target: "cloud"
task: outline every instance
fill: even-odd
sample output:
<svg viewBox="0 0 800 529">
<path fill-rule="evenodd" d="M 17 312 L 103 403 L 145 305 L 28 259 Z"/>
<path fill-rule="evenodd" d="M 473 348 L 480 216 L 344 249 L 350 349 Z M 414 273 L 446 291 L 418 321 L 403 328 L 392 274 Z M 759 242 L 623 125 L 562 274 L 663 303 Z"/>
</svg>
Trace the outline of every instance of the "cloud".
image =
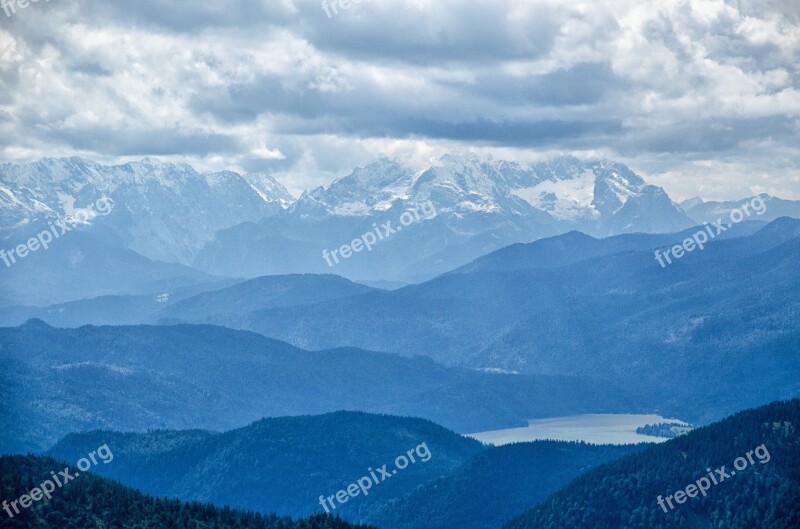
<svg viewBox="0 0 800 529">
<path fill-rule="evenodd" d="M 428 156 L 450 150 L 470 150 L 522 157 L 550 152 L 599 153 L 626 161 L 680 194 L 694 185 L 718 196 L 757 185 L 746 180 L 770 167 L 774 190 L 800 195 L 796 173 L 800 152 L 795 145 L 800 124 L 800 10 L 793 0 L 609 0 L 572 2 L 549 0 L 480 2 L 476 0 L 363 0 L 329 18 L 318 0 L 221 0 L 213 2 L 175 1 L 78 0 L 32 4 L 8 18 L 0 11 L 0 157 L 8 161 L 75 153 L 108 161 L 122 157 L 154 155 L 189 161 L 203 168 L 278 172 L 292 190 L 327 183 L 337 174 L 382 155 Z M 699 182 L 703 169 L 728 166 L 740 181 L 736 186 Z M 674 179 L 686 167 L 686 184 Z"/>
</svg>

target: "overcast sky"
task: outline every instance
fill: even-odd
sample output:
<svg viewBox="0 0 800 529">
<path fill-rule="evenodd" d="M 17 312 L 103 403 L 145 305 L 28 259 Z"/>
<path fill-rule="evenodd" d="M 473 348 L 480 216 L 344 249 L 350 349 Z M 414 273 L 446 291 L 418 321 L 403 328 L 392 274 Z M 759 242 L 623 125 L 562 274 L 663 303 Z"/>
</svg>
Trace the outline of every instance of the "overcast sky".
<svg viewBox="0 0 800 529">
<path fill-rule="evenodd" d="M 628 163 L 650 182 L 665 187 L 673 197 L 737 198 L 763 192 L 800 200 L 800 0 L 588 0 L 364 0 L 328 17 L 319 0 L 39 0 L 9 16 L 0 10 L 0 158 L 4 161 L 26 161 L 45 156 L 82 156 L 104 162 L 119 162 L 148 156 L 189 162 L 199 168 L 271 172 L 294 193 L 325 183 L 383 155 L 420 165 L 446 152 L 472 151 L 510 159 L 535 159 L 559 153 L 606 157 Z"/>
</svg>

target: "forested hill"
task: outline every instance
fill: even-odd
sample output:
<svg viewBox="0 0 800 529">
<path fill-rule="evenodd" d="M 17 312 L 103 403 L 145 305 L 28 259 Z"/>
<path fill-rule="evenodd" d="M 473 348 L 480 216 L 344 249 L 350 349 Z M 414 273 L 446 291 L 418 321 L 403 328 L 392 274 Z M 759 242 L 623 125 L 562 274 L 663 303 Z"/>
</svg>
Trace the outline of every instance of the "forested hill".
<svg viewBox="0 0 800 529">
<path fill-rule="evenodd" d="M 422 485 L 400 499 L 386 503 L 381 509 L 362 521 L 377 525 L 382 529 L 498 529 L 504 521 L 525 511 L 560 489 L 582 473 L 603 463 L 643 449 L 643 445 L 592 445 L 580 442 L 538 441 L 493 447 L 476 454 L 449 475 Z"/>
<path fill-rule="evenodd" d="M 208 505 L 153 498 L 109 480 L 89 474 L 84 474 L 53 492 L 50 501 L 44 498 L 10 518 L 4 511 L 0 511 L 0 529 L 85 529 L 94 528 L 115 529 L 128 528 L 193 529 L 205 528 L 228 529 L 368 529 L 368 526 L 354 525 L 326 515 L 317 515 L 307 519 L 295 521 L 271 515 L 267 516 Z M 0 460 L 0 479 L 1 501 L 11 502 L 30 492 L 32 488 L 50 478 L 50 472 L 65 468 L 64 464 L 50 458 L 34 456 L 2 456 Z"/>
<path fill-rule="evenodd" d="M 540 505 L 506 524 L 503 529 L 575 528 L 608 529 L 687 529 L 700 528 L 727 529 L 795 529 L 800 527 L 800 400 L 796 399 L 742 412 L 722 421 L 667 442 L 601 466 L 583 475 Z M 710 473 L 706 468 L 722 479 L 715 469 L 720 469 L 731 476 L 710 487 L 705 497 L 687 487 Z M 673 501 L 674 509 L 660 507 L 656 498 L 672 495 L 681 490 L 693 495 L 679 504 Z M 755 462 L 740 470 L 733 469 L 737 459 L 749 453 Z"/>
</svg>

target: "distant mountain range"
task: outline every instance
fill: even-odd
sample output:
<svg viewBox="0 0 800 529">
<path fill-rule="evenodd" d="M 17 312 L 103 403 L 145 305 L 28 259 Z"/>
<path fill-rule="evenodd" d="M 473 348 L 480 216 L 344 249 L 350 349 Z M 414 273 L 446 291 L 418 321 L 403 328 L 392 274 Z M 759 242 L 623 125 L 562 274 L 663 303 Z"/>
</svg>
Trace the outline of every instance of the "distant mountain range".
<svg viewBox="0 0 800 529">
<path fill-rule="evenodd" d="M 428 282 L 390 292 L 375 291 L 326 302 L 272 309 L 267 308 L 228 318 L 220 316 L 222 309 L 208 305 L 203 308 L 217 324 L 248 329 L 310 349 L 350 346 L 401 354 L 424 354 L 442 363 L 481 369 L 555 375 L 595 376 L 655 400 L 686 419 L 702 422 L 769 400 L 792 397 L 800 392 L 800 366 L 796 352 L 800 344 L 800 309 L 795 301 L 800 297 L 800 221 L 784 217 L 767 224 L 741 223 L 704 247 L 663 269 L 654 258 L 653 249 L 673 246 L 697 230 L 667 235 L 630 234 L 600 240 L 575 232 L 525 245 L 514 245 L 479 259 L 461 269 Z M 719 381 L 709 387 L 706 373 L 718 373 Z"/>
<path fill-rule="evenodd" d="M 0 453 L 14 453 L 45 449 L 66 433 L 103 428 L 121 431 L 144 431 L 151 428 L 229 430 L 265 417 L 324 413 L 342 409 L 423 417 L 464 433 L 526 424 L 527 419 L 573 414 L 647 411 L 647 402 L 632 403 L 632 395 L 607 383 L 577 377 L 499 374 L 442 366 L 423 356 L 405 357 L 348 348 L 310 352 L 252 333 L 211 326 L 182 325 L 178 326 L 83 327 L 76 329 L 56 329 L 34 320 L 20 327 L 0 329 L 0 431 Z"/>
<path fill-rule="evenodd" d="M 413 170 L 397 162 L 383 159 L 351 173 L 326 187 L 308 191 L 295 200 L 280 183 L 265 174 L 199 173 L 186 164 L 164 163 L 149 159 L 112 167 L 79 158 L 43 159 L 32 164 L 0 164 L 0 246 L 13 249 L 58 219 L 80 220 L 73 231 L 46 250 L 33 253 L 11 267 L 0 264 L 5 279 L 0 286 L 0 305 L 46 305 L 105 295 L 158 295 L 160 290 L 212 282 L 222 278 L 301 273 L 333 273 L 358 280 L 416 282 L 444 273 L 500 248 L 576 230 L 598 237 L 635 232 L 672 233 L 712 219 L 738 205 L 693 199 L 678 205 L 662 189 L 648 184 L 625 165 L 609 161 L 563 157 L 528 165 L 467 155 L 447 155 L 422 170 Z M 394 234 L 330 267 L 322 252 L 340 248 L 388 223 Z M 781 216 L 800 217 L 800 202 L 773 199 L 766 214 L 757 219 L 769 221 Z M 436 214 L 400 226 L 405 211 L 427 207 Z M 92 215 L 91 205 L 101 198 L 109 198 L 114 206 L 108 215 Z M 42 286 L 36 278 L 53 278 Z"/>
<path fill-rule="evenodd" d="M 47 250 L 40 248 L 14 263 L 0 263 L 0 305 L 44 305 L 103 295 L 128 294 L 155 295 L 165 290 L 214 282 L 220 278 L 190 268 L 192 257 L 222 229 L 275 214 L 294 200 L 281 185 L 266 175 L 241 176 L 232 172 L 199 173 L 186 164 L 164 163 L 147 159 L 118 166 L 107 166 L 79 158 L 43 159 L 34 163 L 17 165 L 9 164 L 0 165 L 0 247 L 9 251 L 60 222 L 72 229 L 52 241 Z M 108 199 L 108 206 L 98 211 L 97 202 Z"/>
<path fill-rule="evenodd" d="M 187 164 L 166 163 L 148 159 L 117 166 L 109 166 L 78 158 L 53 159 L 46 158 L 32 164 L 0 164 L 0 234 L 31 228 L 42 221 L 74 217 L 103 197 L 112 200 L 113 208 L 109 215 L 92 216 L 87 223 L 110 240 L 153 260 L 188 265 L 199 250 L 212 239 L 217 231 L 248 221 L 256 221 L 276 213 L 294 200 L 282 185 L 267 175 L 260 174 L 243 176 L 233 172 L 199 173 Z"/>
<path fill-rule="evenodd" d="M 224 230 L 198 254 L 193 265 L 212 274 L 231 274 L 231 264 L 225 256 L 236 255 L 233 275 L 248 276 L 289 273 L 299 270 L 323 273 L 329 266 L 322 258 L 323 249 L 334 249 L 389 221 L 397 227 L 403 212 L 432 203 L 436 217 L 411 224 L 366 254 L 359 254 L 335 266 L 335 272 L 352 278 L 409 280 L 432 277 L 513 242 L 526 242 L 575 229 L 602 236 L 636 231 L 669 232 L 692 226 L 693 220 L 659 188 L 648 185 L 625 165 L 606 161 L 581 161 L 570 156 L 530 165 L 466 156 L 445 156 L 422 171 L 415 171 L 396 162 L 384 159 L 357 170 L 327 187 L 308 191 L 282 213 L 253 224 L 245 224 Z"/>
<path fill-rule="evenodd" d="M 471 389 L 492 373 L 526 373 L 540 378 L 541 388 L 557 385 L 556 376 L 572 381 L 557 392 L 572 391 L 564 406 L 523 384 L 507 386 L 547 410 L 587 410 L 588 380 L 602 381 L 597 407 L 616 410 L 615 388 L 622 388 L 646 412 L 655 408 L 700 424 L 765 401 L 796 396 L 800 390 L 798 289 L 800 282 L 800 221 L 783 217 L 770 223 L 746 222 L 731 228 L 705 247 L 663 269 L 654 258 L 653 249 L 671 246 L 691 235 L 696 229 L 674 234 L 628 234 L 599 240 L 577 232 L 504 248 L 434 280 L 394 291 L 377 290 L 333 276 L 298 275 L 261 278 L 192 295 L 185 289 L 171 299 L 101 298 L 40 309 L 13 308 L 0 311 L 0 317 L 10 325 L 25 317 L 41 317 L 57 324 L 207 323 L 256 332 L 310 350 L 333 350 L 344 347 L 430 358 L 443 365 L 468 368 L 469 378 L 439 365 L 444 381 L 468 380 Z M 51 378 L 57 374 L 50 366 L 79 362 L 135 368 L 138 376 L 154 377 L 146 385 L 155 393 L 170 395 L 159 373 L 139 370 L 127 357 L 113 363 L 84 350 L 98 338 L 112 344 L 117 334 L 130 337 L 131 329 L 38 330 L 27 326 L 22 329 L 1 331 L 21 343 L 15 347 L 21 353 L 45 340 L 53 360 L 38 367 Z M 127 340 L 116 342 L 130 348 L 132 358 L 174 350 L 177 335 L 198 349 L 179 353 L 178 358 L 204 351 L 212 370 L 230 343 L 251 343 L 254 350 L 279 346 L 249 334 L 190 327 L 152 327 L 135 330 L 154 348 L 143 351 Z M 423 404 L 400 409 L 386 401 L 362 401 L 362 411 L 409 412 L 466 432 L 468 424 L 510 421 L 512 425 L 533 417 L 535 406 L 515 405 L 501 411 L 495 404 L 482 404 L 458 391 L 454 411 L 445 413 L 430 394 Z M 222 427 L 234 427 L 267 415 L 333 411 L 319 404 L 351 406 L 357 401 L 337 392 L 312 403 L 299 385 L 289 388 L 292 397 L 265 404 L 243 403 Z M 421 375 L 425 361 L 338 350 L 371 374 L 390 361 L 409 377 L 397 379 L 397 392 L 416 391 L 411 374 L 434 383 L 431 375 Z M 329 355 L 298 352 L 303 370 L 319 374 L 313 362 L 325 362 L 327 374 L 342 372 Z M 200 421 L 160 423 L 169 428 L 205 427 L 223 409 L 199 409 Z M 146 423 L 140 410 L 125 415 L 133 421 L 124 426 L 133 430 Z M 501 380 L 527 380 L 525 378 L 486 378 L 503 395 Z M 182 367 L 172 373 L 185 383 L 192 370 Z M 30 364 L 36 357 L 35 353 L 13 358 Z M 708 372 L 720 374 L 718 383 L 708 385 Z M 326 384 L 339 389 L 342 383 L 326 378 Z M 93 413 L 88 424 L 102 427 Z M 62 397 L 73 403 L 80 392 Z M 445 381 L 436 391 L 451 386 Z"/>
</svg>

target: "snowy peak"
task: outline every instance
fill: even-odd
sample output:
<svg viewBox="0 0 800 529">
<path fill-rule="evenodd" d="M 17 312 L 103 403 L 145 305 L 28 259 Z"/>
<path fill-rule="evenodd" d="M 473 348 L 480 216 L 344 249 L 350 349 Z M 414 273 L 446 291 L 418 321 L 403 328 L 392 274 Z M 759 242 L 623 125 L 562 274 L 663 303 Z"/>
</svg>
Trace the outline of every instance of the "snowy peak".
<svg viewBox="0 0 800 529">
<path fill-rule="evenodd" d="M 651 185 L 645 185 L 639 194 L 630 198 L 618 212 L 612 217 L 607 225 L 606 233 L 610 235 L 633 232 L 664 233 L 677 232 L 690 227 L 695 224 L 676 203 L 672 201 L 665 191 L 659 187 Z"/>
<path fill-rule="evenodd" d="M 0 231 L 7 232 L 20 229 L 58 217 L 69 217 L 75 211 L 85 211 L 86 225 L 101 224 L 105 233 L 111 233 L 128 248 L 152 259 L 189 264 L 195 255 L 218 231 L 244 222 L 261 220 L 280 211 L 292 201 L 292 197 L 284 187 L 267 175 L 247 177 L 228 171 L 201 174 L 188 164 L 164 162 L 150 158 L 115 166 L 108 166 L 74 157 L 58 159 L 46 158 L 29 164 L 7 164 L 0 166 Z M 108 198 L 115 205 L 109 214 L 100 216 L 92 214 L 92 207 L 102 198 Z"/>
<path fill-rule="evenodd" d="M 513 179 L 518 172 L 522 170 L 520 166 L 503 163 L 498 165 L 491 160 L 483 161 L 474 156 L 444 156 L 435 164 L 420 173 L 415 180 L 413 188 L 409 190 L 410 202 L 418 203 L 430 200 L 435 204 L 440 213 L 459 215 L 474 213 L 500 213 L 507 204 L 510 194 L 508 180 Z"/>
<path fill-rule="evenodd" d="M 460 218 L 474 214 L 501 216 L 533 216 L 540 222 L 543 214 L 555 224 L 568 223 L 574 228 L 604 232 L 610 218 L 620 212 L 628 201 L 643 194 L 647 183 L 625 165 L 604 160 L 585 161 L 567 155 L 529 165 L 503 160 L 485 159 L 472 154 L 448 154 L 435 161 L 428 168 L 416 173 L 396 162 L 383 159 L 334 182 L 327 189 L 321 187 L 304 194 L 294 207 L 294 211 L 320 218 L 326 216 L 367 216 L 389 210 L 394 204 L 413 205 L 428 201 L 433 202 L 439 213 Z M 603 226 L 593 230 L 595 224 Z"/>
<path fill-rule="evenodd" d="M 386 211 L 397 200 L 404 200 L 408 189 L 412 182 L 413 172 L 397 162 L 383 158 L 362 168 L 357 168 L 349 175 L 334 181 L 328 188 L 320 187 L 303 193 L 291 209 L 294 213 L 308 217 L 316 217 L 330 215 L 346 217 L 365 216 L 375 211 Z"/>
<path fill-rule="evenodd" d="M 700 206 L 705 203 L 704 199 L 698 196 L 696 196 L 689 199 L 683 201 L 679 203 L 679 204 L 683 210 L 688 212 L 691 209 L 695 207 Z"/>
<path fill-rule="evenodd" d="M 638 195 L 645 185 L 644 181 L 624 165 L 605 161 L 582 161 L 573 157 L 564 156 L 548 161 L 535 164 L 527 171 L 517 171 L 517 178 L 513 182 L 511 193 L 524 200 L 536 209 L 546 212 L 556 220 L 579 223 L 596 220 L 604 216 L 614 215 L 625 204 L 630 197 Z"/>
<path fill-rule="evenodd" d="M 243 178 L 248 182 L 251 187 L 265 202 L 269 203 L 277 201 L 284 209 L 290 206 L 296 199 L 289 193 L 287 189 L 270 175 L 264 173 L 244 174 Z"/>
</svg>

